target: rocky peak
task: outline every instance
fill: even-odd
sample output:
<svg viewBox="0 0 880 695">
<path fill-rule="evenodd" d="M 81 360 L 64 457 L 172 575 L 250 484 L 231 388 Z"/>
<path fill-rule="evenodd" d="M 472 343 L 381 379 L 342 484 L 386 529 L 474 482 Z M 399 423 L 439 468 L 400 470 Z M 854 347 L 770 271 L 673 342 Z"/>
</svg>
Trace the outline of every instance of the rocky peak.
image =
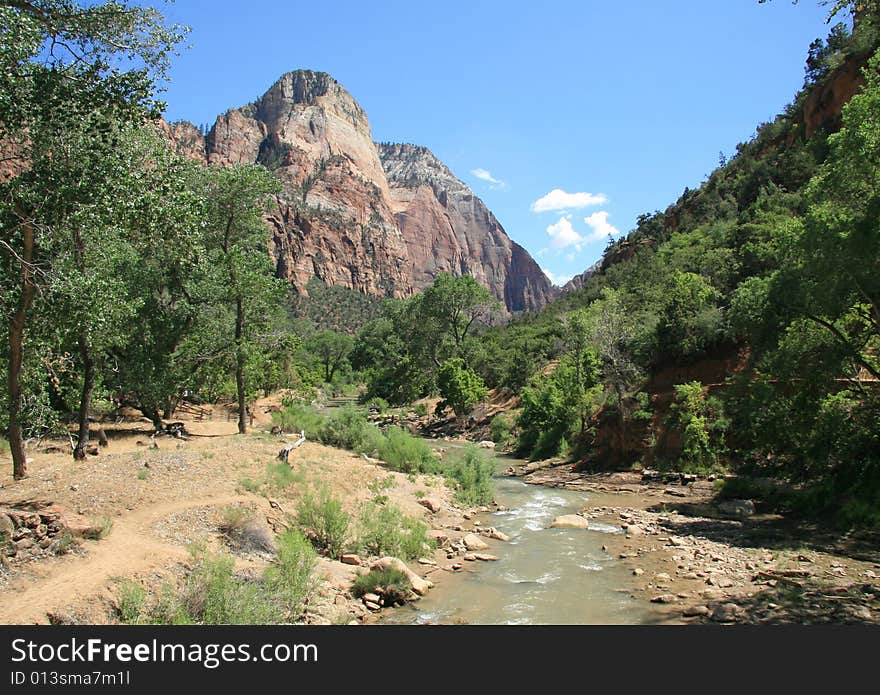
<svg viewBox="0 0 880 695">
<path fill-rule="evenodd" d="M 409 144 L 380 143 L 377 147 L 389 186 L 392 205 L 412 263 L 416 287 L 420 289 L 430 284 L 438 273 L 468 274 L 487 287 L 510 312 L 534 311 L 549 302 L 556 293 L 551 283 L 528 253 L 508 237 L 502 226 L 480 198 L 427 148 Z"/>
</svg>

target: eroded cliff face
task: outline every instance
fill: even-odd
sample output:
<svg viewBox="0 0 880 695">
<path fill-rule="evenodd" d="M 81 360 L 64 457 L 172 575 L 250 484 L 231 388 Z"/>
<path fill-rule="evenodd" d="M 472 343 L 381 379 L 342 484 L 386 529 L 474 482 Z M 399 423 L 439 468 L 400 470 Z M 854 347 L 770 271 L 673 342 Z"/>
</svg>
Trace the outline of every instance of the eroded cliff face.
<svg viewBox="0 0 880 695">
<path fill-rule="evenodd" d="M 331 75 L 301 70 L 285 74 L 256 102 L 221 115 L 205 139 L 191 123 L 168 125 L 168 133 L 185 154 L 217 166 L 256 161 L 273 171 L 282 183 L 282 192 L 265 218 L 270 230 L 270 250 L 275 260 L 278 276 L 286 279 L 302 295 L 313 275 L 331 285 L 342 285 L 373 296 L 406 297 L 427 286 L 438 273 L 470 274 L 488 288 L 511 312 L 540 309 L 552 297 L 554 289 L 527 252 L 511 241 L 480 199 L 427 150 L 407 145 L 376 147 L 366 114 L 355 100 Z"/>
<path fill-rule="evenodd" d="M 553 298 L 553 286 L 529 254 L 509 238 L 496 218 L 478 197 L 426 148 L 407 144 L 378 144 L 378 149 L 389 185 L 392 208 L 406 244 L 413 271 L 413 282 L 418 290 L 428 286 L 438 273 L 469 274 L 486 287 L 511 312 L 538 310 Z"/>
</svg>

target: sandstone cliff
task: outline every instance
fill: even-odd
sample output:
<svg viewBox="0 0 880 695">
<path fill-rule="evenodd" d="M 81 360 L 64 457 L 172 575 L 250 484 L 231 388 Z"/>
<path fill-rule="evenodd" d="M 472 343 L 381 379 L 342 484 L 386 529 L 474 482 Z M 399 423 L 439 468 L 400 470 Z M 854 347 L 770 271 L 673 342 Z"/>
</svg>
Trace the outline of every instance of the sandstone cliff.
<svg viewBox="0 0 880 695">
<path fill-rule="evenodd" d="M 302 70 L 283 75 L 259 100 L 221 115 L 205 138 L 189 123 L 168 125 L 169 134 L 184 154 L 218 166 L 244 162 L 260 162 L 282 181 L 282 191 L 266 218 L 278 276 L 287 279 L 298 293 L 305 294 L 308 281 L 315 276 L 329 285 L 344 286 L 372 296 L 406 297 L 428 285 L 437 273 L 470 274 L 492 291 L 510 312 L 540 309 L 555 292 L 527 251 L 509 239 L 494 216 L 477 197 L 426 149 L 409 146 L 375 146 L 366 114 L 352 96 L 328 74 Z"/>
<path fill-rule="evenodd" d="M 486 287 L 512 312 L 538 310 L 553 298 L 554 291 L 550 282 L 528 253 L 509 238 L 495 217 L 478 197 L 426 148 L 407 144 L 379 144 L 378 149 L 389 184 L 393 210 L 406 244 L 413 271 L 413 281 L 418 289 L 428 286 L 438 273 L 469 274 Z"/>
</svg>

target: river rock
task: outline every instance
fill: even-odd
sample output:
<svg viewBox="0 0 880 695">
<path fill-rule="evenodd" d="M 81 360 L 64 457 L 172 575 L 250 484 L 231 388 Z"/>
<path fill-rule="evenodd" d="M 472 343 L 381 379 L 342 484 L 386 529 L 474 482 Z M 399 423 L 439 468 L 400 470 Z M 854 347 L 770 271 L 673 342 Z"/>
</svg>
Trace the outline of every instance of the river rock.
<svg viewBox="0 0 880 695">
<path fill-rule="evenodd" d="M 656 603 L 667 604 L 675 602 L 678 598 L 674 595 L 670 594 L 664 594 L 662 595 L 654 596 L 651 600 L 652 603 Z"/>
<path fill-rule="evenodd" d="M 483 534 L 488 537 L 497 540 L 504 542 L 509 542 L 511 539 L 511 537 L 504 533 L 498 530 L 491 526 L 490 528 L 483 530 Z"/>
<path fill-rule="evenodd" d="M 444 531 L 440 530 L 432 530 L 428 532 L 428 537 L 433 540 L 438 548 L 446 546 L 448 544 L 449 540 L 448 534 Z"/>
<path fill-rule="evenodd" d="M 671 581 L 671 576 L 667 573 L 661 573 L 656 574 L 654 578 L 656 582 L 663 583 Z"/>
<path fill-rule="evenodd" d="M 640 536 L 644 535 L 644 529 L 638 525 L 630 524 L 628 525 L 623 525 L 622 528 L 626 535 L 631 536 Z"/>
<path fill-rule="evenodd" d="M 739 614 L 740 608 L 737 604 L 731 603 L 727 603 L 716 607 L 711 614 L 711 619 L 716 622 L 726 623 L 731 622 L 735 622 Z"/>
<path fill-rule="evenodd" d="M 731 499 L 724 500 L 718 504 L 718 509 L 724 516 L 737 519 L 747 518 L 755 515 L 755 506 L 753 501 L 748 499 Z"/>
<path fill-rule="evenodd" d="M 633 575 L 636 576 L 641 576 L 644 574 L 644 570 L 640 568 L 635 568 L 633 571 Z"/>
<path fill-rule="evenodd" d="M 573 514 L 571 515 L 563 515 L 555 518 L 550 527 L 551 528 L 587 529 L 589 524 L 587 519 L 579 515 Z"/>
<path fill-rule="evenodd" d="M 424 507 L 433 513 L 439 512 L 442 508 L 440 500 L 434 498 L 426 497 L 418 500 L 418 504 Z"/>
<path fill-rule="evenodd" d="M 407 578 L 414 592 L 421 596 L 425 595 L 429 589 L 433 587 L 433 583 L 424 579 L 410 569 L 403 561 L 398 558 L 390 557 L 384 557 L 372 564 L 372 569 L 394 569 L 403 573 Z"/>
<path fill-rule="evenodd" d="M 472 551 L 488 549 L 488 544 L 473 533 L 469 533 L 463 537 L 462 541 L 467 549 Z"/>
<path fill-rule="evenodd" d="M 496 443 L 492 441 L 488 440 L 484 440 L 479 442 L 478 446 L 485 449 L 494 450 L 496 447 Z"/>
<path fill-rule="evenodd" d="M 340 557 L 340 560 L 343 564 L 359 566 L 361 563 L 361 559 L 359 555 L 353 554 L 345 554 Z"/>
<path fill-rule="evenodd" d="M 703 605 L 698 605 L 685 608 L 682 612 L 683 617 L 697 617 L 708 616 L 710 612 L 707 606 Z"/>
<path fill-rule="evenodd" d="M 475 559 L 484 562 L 497 561 L 498 557 L 494 555 L 483 553 L 475 553 L 474 555 Z"/>
</svg>

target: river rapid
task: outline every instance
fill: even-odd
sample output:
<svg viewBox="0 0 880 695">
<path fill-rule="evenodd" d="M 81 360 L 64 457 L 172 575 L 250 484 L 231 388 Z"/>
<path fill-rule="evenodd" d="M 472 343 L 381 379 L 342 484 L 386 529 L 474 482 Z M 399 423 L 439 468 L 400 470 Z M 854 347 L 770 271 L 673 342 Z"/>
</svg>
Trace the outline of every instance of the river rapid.
<svg viewBox="0 0 880 695">
<path fill-rule="evenodd" d="M 500 474 L 508 467 L 523 462 L 499 454 L 496 458 L 496 503 L 506 510 L 476 517 L 484 527 L 492 526 L 513 538 L 510 542 L 490 541 L 490 552 L 498 556 L 498 562 L 466 562 L 464 570 L 453 580 L 441 582 L 425 598 L 387 615 L 381 622 L 388 624 L 637 624 L 654 622 L 657 616 L 646 603 L 630 597 L 633 575 L 622 562 L 602 549 L 611 534 L 620 533 L 620 529 L 590 521 L 590 529 L 549 529 L 555 516 L 579 512 L 586 506 L 615 505 L 613 495 L 578 492 L 527 484 L 518 479 Z"/>
</svg>

